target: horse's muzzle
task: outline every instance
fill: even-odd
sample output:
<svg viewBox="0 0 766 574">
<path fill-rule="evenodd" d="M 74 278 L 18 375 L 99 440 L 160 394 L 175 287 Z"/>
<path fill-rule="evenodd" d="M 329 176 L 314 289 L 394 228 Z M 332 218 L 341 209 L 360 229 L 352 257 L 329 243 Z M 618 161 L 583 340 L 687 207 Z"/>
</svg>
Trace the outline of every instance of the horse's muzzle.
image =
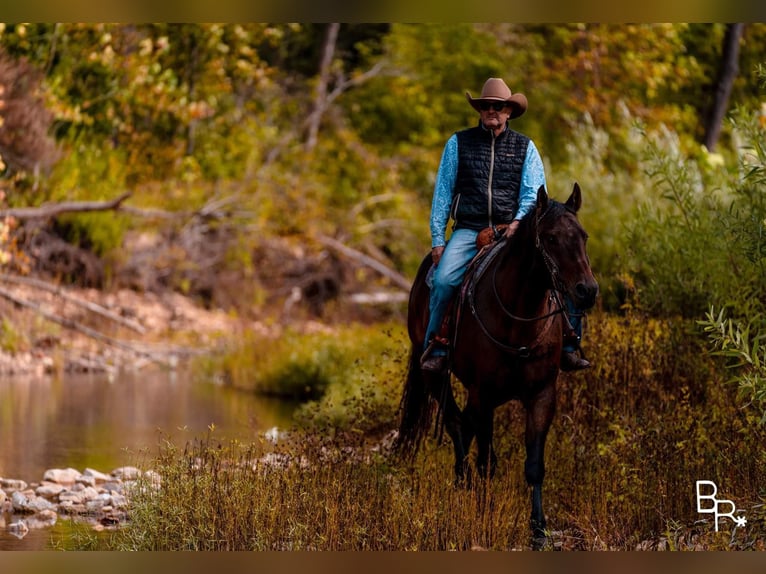
<svg viewBox="0 0 766 574">
<path fill-rule="evenodd" d="M 599 286 L 595 280 L 591 280 L 577 283 L 574 288 L 573 301 L 578 308 L 583 310 L 588 309 L 594 306 L 599 290 Z"/>
</svg>

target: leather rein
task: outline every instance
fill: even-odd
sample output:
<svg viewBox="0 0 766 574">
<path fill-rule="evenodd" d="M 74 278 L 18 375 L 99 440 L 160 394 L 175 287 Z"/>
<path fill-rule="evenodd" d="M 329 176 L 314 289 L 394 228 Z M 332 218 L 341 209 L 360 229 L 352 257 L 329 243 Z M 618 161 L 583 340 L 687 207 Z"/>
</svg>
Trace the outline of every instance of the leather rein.
<svg viewBox="0 0 766 574">
<path fill-rule="evenodd" d="M 469 289 L 467 294 L 470 308 L 472 313 L 484 335 L 496 346 L 507 352 L 523 358 L 531 357 L 532 350 L 536 348 L 553 323 L 553 316 L 565 313 L 565 307 L 561 299 L 561 294 L 563 290 L 559 276 L 558 266 L 544 248 L 537 230 L 542 221 L 550 211 L 550 206 L 536 221 L 535 242 L 535 247 L 539 252 L 548 271 L 553 287 L 548 299 L 549 305 L 555 304 L 556 308 L 552 311 L 532 317 L 523 317 L 515 314 L 508 310 L 498 292 L 497 283 L 497 273 L 499 265 L 495 265 L 492 275 L 492 284 L 495 300 L 504 315 L 513 320 L 524 322 L 534 322 L 546 319 L 548 320 L 536 339 L 529 345 L 511 345 L 499 340 L 491 334 L 479 314 L 475 304 L 475 291 L 473 287 Z M 502 237 L 498 242 L 506 241 L 506 237 Z"/>
</svg>

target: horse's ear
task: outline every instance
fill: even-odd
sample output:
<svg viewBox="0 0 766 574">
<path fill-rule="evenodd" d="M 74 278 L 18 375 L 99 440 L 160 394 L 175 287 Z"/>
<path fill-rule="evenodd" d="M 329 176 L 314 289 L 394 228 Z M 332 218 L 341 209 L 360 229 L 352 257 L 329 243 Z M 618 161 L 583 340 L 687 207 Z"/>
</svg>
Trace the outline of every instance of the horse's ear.
<svg viewBox="0 0 766 574">
<path fill-rule="evenodd" d="M 544 212 L 547 207 L 548 201 L 548 196 L 544 185 L 541 185 L 538 190 L 537 195 L 537 209 L 539 213 Z"/>
<path fill-rule="evenodd" d="M 579 184 L 575 181 L 573 188 L 573 190 L 570 196 L 566 201 L 565 206 L 570 209 L 577 214 L 580 208 L 582 203 L 581 190 Z"/>
</svg>

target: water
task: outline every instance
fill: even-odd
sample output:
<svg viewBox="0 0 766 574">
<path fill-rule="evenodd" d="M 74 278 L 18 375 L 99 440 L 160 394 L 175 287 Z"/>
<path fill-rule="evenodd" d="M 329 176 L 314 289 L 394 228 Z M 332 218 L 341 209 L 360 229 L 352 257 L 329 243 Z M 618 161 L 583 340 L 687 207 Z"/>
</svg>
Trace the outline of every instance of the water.
<svg viewBox="0 0 766 574">
<path fill-rule="evenodd" d="M 24 480 L 28 483 L 40 482 L 46 469 L 74 467 L 80 471 L 90 468 L 108 473 L 118 467 L 128 465 L 146 468 L 156 453 L 161 442 L 169 440 L 180 447 L 190 440 L 211 436 L 223 442 L 236 439 L 246 442 L 256 440 L 257 434 L 275 426 L 288 426 L 293 407 L 280 401 L 264 398 L 209 382 L 198 382 L 182 372 L 124 373 L 112 379 L 105 375 L 68 375 L 61 378 L 37 377 L 0 377 L 0 477 Z M 0 528 L 0 549 L 39 550 L 49 548 L 50 534 L 47 530 L 30 531 L 21 541 Z"/>
</svg>

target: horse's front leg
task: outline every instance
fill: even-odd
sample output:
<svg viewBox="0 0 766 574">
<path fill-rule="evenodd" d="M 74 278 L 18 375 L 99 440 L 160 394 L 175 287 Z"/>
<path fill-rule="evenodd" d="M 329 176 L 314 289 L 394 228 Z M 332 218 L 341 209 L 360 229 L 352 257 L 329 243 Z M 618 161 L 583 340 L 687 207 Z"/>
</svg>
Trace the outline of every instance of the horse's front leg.
<svg viewBox="0 0 766 574">
<path fill-rule="evenodd" d="M 532 488 L 530 525 L 534 541 L 545 538 L 546 523 L 542 501 L 542 489 L 545 472 L 544 461 L 544 451 L 547 434 L 553 419 L 555 408 L 555 386 L 551 384 L 533 399 L 525 402 L 526 416 L 526 425 L 525 438 L 526 448 L 525 477 L 527 482 Z"/>
</svg>

